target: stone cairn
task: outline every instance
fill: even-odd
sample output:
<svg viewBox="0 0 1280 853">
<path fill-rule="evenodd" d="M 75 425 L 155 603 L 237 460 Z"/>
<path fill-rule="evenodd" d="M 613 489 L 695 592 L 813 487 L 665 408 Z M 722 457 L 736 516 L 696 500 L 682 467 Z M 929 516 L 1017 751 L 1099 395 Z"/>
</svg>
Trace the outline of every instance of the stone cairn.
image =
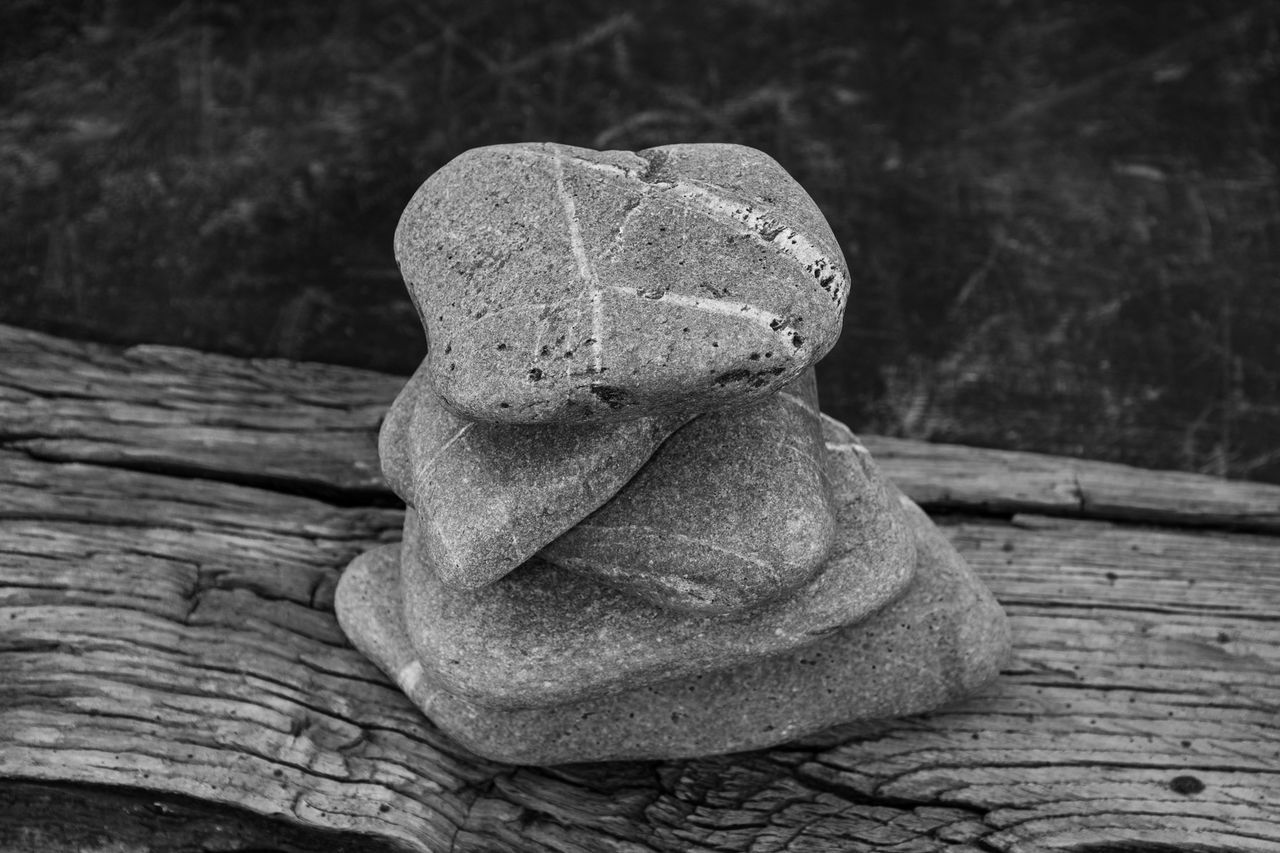
<svg viewBox="0 0 1280 853">
<path fill-rule="evenodd" d="M 380 431 L 384 477 L 407 506 L 403 542 L 363 554 L 346 569 L 337 592 L 338 617 L 348 636 L 443 730 L 484 757 L 524 764 L 691 756 L 766 747 L 844 723 L 923 712 L 974 691 L 996 675 L 1009 650 L 1007 622 L 998 604 L 921 510 L 882 477 L 867 451 L 845 426 L 819 412 L 813 366 L 838 339 L 849 279 L 839 246 L 814 202 L 776 162 L 759 151 L 735 145 L 671 145 L 634 153 L 515 143 L 467 151 L 424 182 L 403 214 L 394 239 L 397 260 L 428 334 L 429 354 L 392 406 Z"/>
</svg>

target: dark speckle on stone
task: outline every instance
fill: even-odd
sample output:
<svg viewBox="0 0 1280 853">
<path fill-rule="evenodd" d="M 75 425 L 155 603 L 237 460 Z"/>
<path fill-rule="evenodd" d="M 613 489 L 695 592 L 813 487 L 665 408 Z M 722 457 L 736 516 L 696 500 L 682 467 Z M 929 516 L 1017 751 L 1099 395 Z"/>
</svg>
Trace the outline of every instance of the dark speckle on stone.
<svg viewBox="0 0 1280 853">
<path fill-rule="evenodd" d="M 539 352 L 540 357 L 545 357 L 549 356 L 551 351 L 549 345 L 543 345 Z"/>
<path fill-rule="evenodd" d="M 803 343 L 804 339 L 797 333 L 792 333 L 792 343 L 794 347 L 799 348 Z"/>
<path fill-rule="evenodd" d="M 761 356 L 759 352 L 754 352 L 750 354 L 749 359 L 755 361 L 759 360 Z"/>
<path fill-rule="evenodd" d="M 1196 777 L 1191 775 L 1180 775 L 1172 779 L 1169 784 L 1170 789 L 1179 794 L 1189 796 L 1197 794 L 1203 791 L 1205 787 L 1204 783 Z"/>
<path fill-rule="evenodd" d="M 1220 631 L 1217 636 L 1217 643 L 1224 644 L 1231 641 L 1231 637 L 1228 633 L 1224 631 Z"/>
<path fill-rule="evenodd" d="M 630 395 L 625 389 L 600 383 L 593 383 L 590 387 L 591 393 L 612 409 L 618 409 L 628 404 Z"/>
<path fill-rule="evenodd" d="M 718 375 L 715 379 L 716 384 L 723 385 L 748 379 L 751 375 L 750 371 L 744 368 L 734 369 Z"/>
<path fill-rule="evenodd" d="M 543 377 L 543 371 L 539 368 L 536 367 L 529 370 L 528 377 L 531 381 L 540 381 Z"/>
<path fill-rule="evenodd" d="M 498 351 L 503 351 L 507 349 L 507 343 L 500 343 L 495 346 Z"/>
<path fill-rule="evenodd" d="M 783 372 L 783 368 L 778 368 L 766 369 L 756 372 L 751 378 L 749 382 L 750 387 L 757 388 L 763 387 L 769 383 L 770 377 L 779 375 Z"/>
<path fill-rule="evenodd" d="M 1107 579 L 1110 584 L 1114 584 L 1118 578 L 1118 576 L 1115 572 L 1111 571 L 1107 571 L 1105 575 Z"/>
</svg>

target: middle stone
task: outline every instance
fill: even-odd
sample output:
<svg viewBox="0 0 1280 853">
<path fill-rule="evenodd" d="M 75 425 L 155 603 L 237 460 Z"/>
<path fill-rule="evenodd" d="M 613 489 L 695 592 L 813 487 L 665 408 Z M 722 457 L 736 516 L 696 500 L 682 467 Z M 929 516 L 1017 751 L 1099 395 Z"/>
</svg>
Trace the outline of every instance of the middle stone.
<svg viewBox="0 0 1280 853">
<path fill-rule="evenodd" d="M 777 599 L 812 576 L 826 560 L 834 542 L 836 521 L 823 444 L 814 371 L 810 368 L 782 391 L 748 407 L 703 414 L 673 434 L 617 496 L 540 551 L 546 560 L 667 608 L 692 612 L 729 613 Z"/>
</svg>

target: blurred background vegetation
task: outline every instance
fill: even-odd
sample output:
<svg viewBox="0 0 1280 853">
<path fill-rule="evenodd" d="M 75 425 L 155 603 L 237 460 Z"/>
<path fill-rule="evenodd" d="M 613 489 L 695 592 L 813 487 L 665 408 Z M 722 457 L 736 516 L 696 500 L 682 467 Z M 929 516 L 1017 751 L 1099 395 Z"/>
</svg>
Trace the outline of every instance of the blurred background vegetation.
<svg viewBox="0 0 1280 853">
<path fill-rule="evenodd" d="M 237 354 L 320 360 L 408 373 L 424 355 L 424 339 L 390 254 L 398 213 L 424 178 L 464 149 L 485 144 L 542 139 L 600 148 L 637 148 L 676 141 L 733 141 L 769 151 L 811 192 L 842 242 L 855 280 L 842 341 L 819 369 L 824 408 L 861 431 L 1069 454 L 1280 482 L 1280 3 L 957 0 L 883 3 L 824 0 L 653 0 L 649 3 L 371 0 L 363 3 L 6 0 L 0 13 L 0 321 L 88 339 L 177 344 Z"/>
</svg>

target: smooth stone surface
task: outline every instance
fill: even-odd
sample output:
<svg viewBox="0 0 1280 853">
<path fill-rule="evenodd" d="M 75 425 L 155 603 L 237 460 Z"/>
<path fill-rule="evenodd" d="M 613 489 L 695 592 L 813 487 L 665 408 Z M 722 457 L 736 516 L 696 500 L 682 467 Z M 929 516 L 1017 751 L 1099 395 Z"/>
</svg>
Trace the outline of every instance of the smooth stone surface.
<svg viewBox="0 0 1280 853">
<path fill-rule="evenodd" d="M 662 609 L 536 558 L 498 582 L 475 592 L 459 592 L 441 584 L 422 548 L 421 526 L 412 510 L 406 514 L 402 561 L 402 606 L 409 635 L 434 683 L 469 701 L 492 707 L 535 707 L 585 699 L 680 676 L 689 675 L 796 648 L 879 609 L 905 591 L 915 566 L 915 543 L 902 511 L 868 456 L 845 426 L 824 418 L 832 484 L 837 511 L 837 539 L 830 558 L 818 573 L 786 598 L 746 612 L 727 616 L 693 615 Z"/>
<path fill-rule="evenodd" d="M 667 681 L 597 699 L 537 709 L 500 710 L 469 703 L 442 689 L 418 660 L 405 630 L 397 597 L 398 546 L 387 546 L 362 555 L 345 571 L 337 590 L 338 617 L 352 642 L 390 676 L 406 694 L 440 728 L 478 754 L 500 761 L 523 764 L 678 758 L 770 747 L 844 723 L 875 720 L 925 712 L 957 701 L 989 684 L 1010 656 L 1008 619 L 994 598 L 923 512 L 912 504 L 906 509 L 918 543 L 919 565 L 907 594 L 869 619 L 823 637 L 801 649 L 693 677 Z"/>
<path fill-rule="evenodd" d="M 839 245 L 814 201 L 771 157 L 755 149 L 729 144 L 680 144 L 633 152 L 592 150 L 550 143 L 520 143 L 467 150 L 430 177 L 407 205 L 395 233 L 395 257 L 430 338 L 429 364 L 434 385 L 451 409 L 473 419 L 524 423 L 622 419 L 661 412 L 697 413 L 765 396 L 783 386 L 829 351 L 839 336 L 849 277 Z"/>
<path fill-rule="evenodd" d="M 611 498 L 641 467 L 681 421 L 674 418 L 638 418 L 626 422 L 574 425 L 512 425 L 463 420 L 443 406 L 431 387 L 427 370 L 421 366 L 395 400 L 380 429 L 379 452 L 384 477 L 391 488 L 419 514 L 418 547 L 444 584 L 461 589 L 478 589 L 508 573 Z"/>
<path fill-rule="evenodd" d="M 546 560 L 667 608 L 690 612 L 729 613 L 775 600 L 812 577 L 830 555 L 835 539 L 836 521 L 818 410 L 816 379 L 812 367 L 782 391 L 747 407 L 704 414 L 674 433 L 635 476 L 610 501 L 539 552 Z"/>
</svg>

